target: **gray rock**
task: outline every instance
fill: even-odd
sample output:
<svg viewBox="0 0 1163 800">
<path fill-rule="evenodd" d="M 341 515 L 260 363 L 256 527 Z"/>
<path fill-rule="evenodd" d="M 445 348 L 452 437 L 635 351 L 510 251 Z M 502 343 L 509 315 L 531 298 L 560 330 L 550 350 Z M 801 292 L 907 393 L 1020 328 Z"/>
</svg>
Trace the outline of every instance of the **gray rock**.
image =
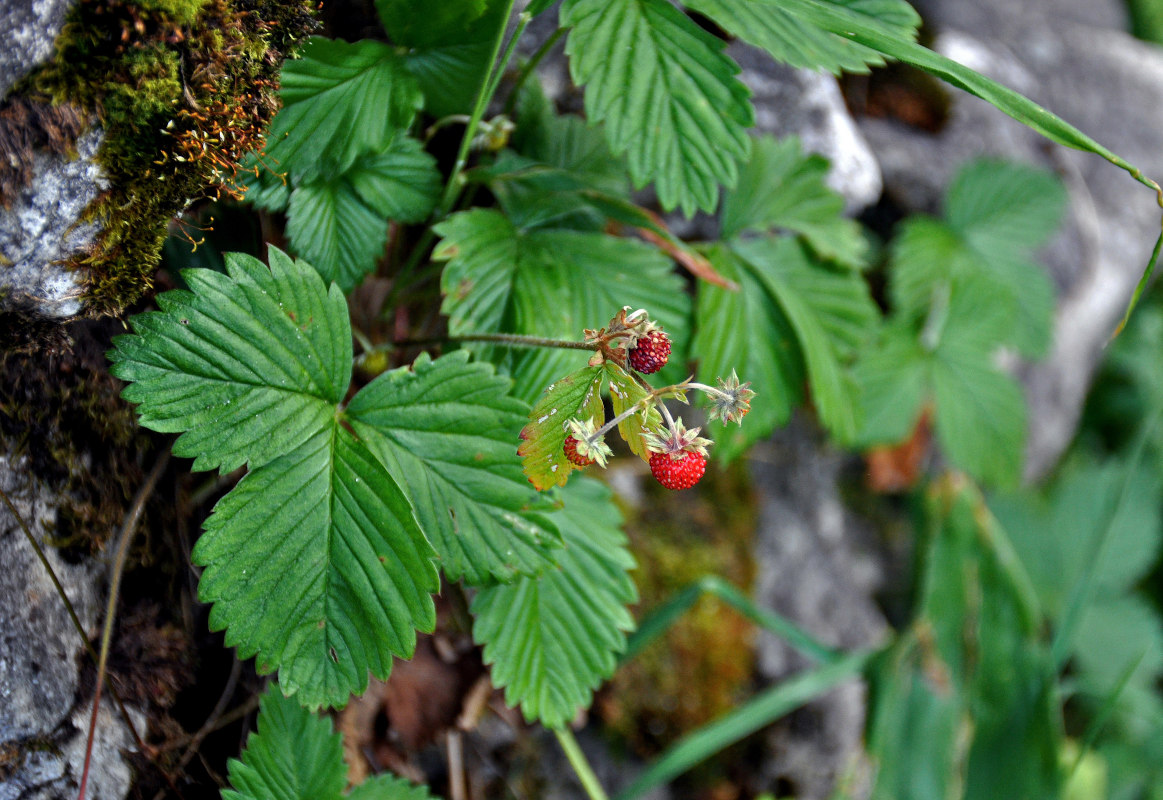
<svg viewBox="0 0 1163 800">
<path fill-rule="evenodd" d="M 0 252 L 6 266 L 0 267 L 0 297 L 7 301 L 18 300 L 26 307 L 30 305 L 43 316 L 62 318 L 73 316 L 81 311 L 84 275 L 64 268 L 57 263 L 91 243 L 99 229 L 98 223 L 78 222 L 83 211 L 108 185 L 100 167 L 94 160 L 103 136 L 101 129 L 92 129 L 77 140 L 77 157 L 72 159 L 45 152 L 36 153 L 33 178 L 14 200 L 10 209 L 0 208 Z"/>
<path fill-rule="evenodd" d="M 845 198 L 847 212 L 853 213 L 875 202 L 881 194 L 882 184 L 879 166 L 875 157 L 846 107 L 835 78 L 830 74 L 794 68 L 775 62 L 764 52 L 736 40 L 726 51 L 743 69 L 739 79 L 752 90 L 757 129 L 781 137 L 798 136 L 806 151 L 824 156 L 831 162 L 827 184 Z"/>
<path fill-rule="evenodd" d="M 949 122 L 939 134 L 931 135 L 882 120 L 861 120 L 861 128 L 880 160 L 887 193 L 910 210 L 933 211 L 955 168 L 970 158 L 989 156 L 1032 162 L 1055 170 L 1064 180 L 1071 198 L 1064 229 L 1047 247 L 1041 257 L 1059 291 L 1053 350 L 1044 361 L 1019 368 L 1031 409 L 1025 475 L 1033 481 L 1052 468 L 1073 437 L 1088 387 L 1104 349 L 1145 267 L 1159 229 L 1159 210 L 1150 191 L 1101 158 L 1056 146 L 980 100 L 955 91 Z M 1150 123 L 1148 116 L 1163 105 L 1163 52 L 1118 31 L 1056 23 L 1020 39 L 1022 29 L 1003 30 L 997 39 L 985 40 L 957 31 L 943 31 L 934 42 L 936 50 L 1026 94 L 1155 177 L 1163 175 L 1163 126 Z"/>
<path fill-rule="evenodd" d="M 929 25 L 939 30 L 954 29 L 972 33 L 983 38 L 1015 39 L 1037 33 L 1038 29 L 1049 29 L 1065 24 L 1075 24 L 1124 31 L 1129 28 L 1129 18 L 1124 0 L 1024 0 L 1020 2 L 1009 0 L 915 0 L 913 4 Z"/>
<path fill-rule="evenodd" d="M 54 42 L 64 22 L 65 16 L 76 0 L 6 0 L 0 7 L 0 40 L 4 45 L 0 50 L 0 97 L 6 95 L 13 84 L 48 59 L 52 55 Z"/>
<path fill-rule="evenodd" d="M 794 621 L 824 644 L 846 651 L 874 646 L 887 635 L 888 626 L 872 597 L 883 580 L 884 566 L 874 547 L 875 534 L 870 525 L 851 514 L 842 502 L 837 487 L 848 456 L 826 447 L 821 436 L 801 420 L 795 420 L 769 444 L 758 447 L 751 467 L 761 507 L 754 548 L 757 579 L 753 594 L 758 603 Z M 765 788 L 783 787 L 802 800 L 831 797 L 839 778 L 866 773 L 862 745 L 867 690 L 861 681 L 851 680 L 780 721 L 768 736 L 770 755 L 761 766 Z M 757 665 L 762 678 L 775 684 L 812 665 L 811 661 L 766 631 L 758 637 Z M 848 787 L 855 798 L 869 789 L 859 783 Z"/>
<path fill-rule="evenodd" d="M 0 622 L 0 748 L 11 748 L 17 759 L 0 778 L 0 800 L 12 798 L 74 798 L 83 763 L 91 699 L 78 699 L 81 641 L 50 578 L 6 505 L 0 507 Z M 105 569 L 94 560 L 70 565 L 45 540 L 45 531 L 51 529 L 58 503 L 65 501 L 29 483 L 25 466 L 0 456 L 0 484 L 42 546 L 89 636 L 96 634 Z M 134 743 L 120 716 L 103 706 L 99 714 L 88 798 L 124 798 L 130 783 L 129 769 L 119 753 Z M 144 730 L 144 716 L 134 720 L 139 730 Z"/>
</svg>

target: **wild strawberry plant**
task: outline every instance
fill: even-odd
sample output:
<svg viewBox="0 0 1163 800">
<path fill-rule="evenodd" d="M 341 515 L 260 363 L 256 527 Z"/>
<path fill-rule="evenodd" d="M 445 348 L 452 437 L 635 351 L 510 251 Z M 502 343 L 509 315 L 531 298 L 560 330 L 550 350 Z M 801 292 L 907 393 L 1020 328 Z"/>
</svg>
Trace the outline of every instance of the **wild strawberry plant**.
<svg viewBox="0 0 1163 800">
<path fill-rule="evenodd" d="M 633 623 L 630 555 L 609 490 L 592 477 L 569 475 L 611 459 L 610 432 L 668 489 L 692 488 L 706 471 L 709 442 L 670 408 L 697 395 L 708 419 L 749 424 L 724 429 L 715 450 L 725 462 L 769 434 L 809 398 L 821 424 L 842 444 L 900 441 L 929 408 L 947 457 L 978 480 L 1006 484 L 1017 480 L 1025 417 L 1018 388 L 990 360 L 1000 344 L 1034 355 L 1047 345 L 1049 287 L 1025 257 L 1056 225 L 1061 192 L 1049 176 L 995 163 L 972 165 L 953 184 L 943 220 L 913 219 L 889 254 L 890 315 L 885 320 L 863 273 L 871 259 L 866 237 L 825 184 L 826 161 L 802 154 L 799 141 L 752 134 L 754 111 L 724 43 L 667 0 L 564 0 L 557 13 L 573 80 L 584 89 L 586 118 L 559 114 L 538 85 L 535 67 L 551 43 L 511 72 L 516 44 L 549 0 L 532 0 L 509 29 L 514 0 L 377 0 L 387 41 L 314 38 L 282 72 L 282 101 L 265 152 L 253 155 L 248 201 L 266 212 L 285 213 L 287 240 L 298 261 L 271 246 L 267 265 L 245 254 L 227 254 L 224 272 L 192 269 L 118 340 L 110 357 L 146 427 L 179 435 L 172 447 L 198 470 L 247 471 L 210 516 L 194 551 L 212 627 L 305 708 L 338 707 L 414 650 L 417 631 L 432 631 L 441 576 L 470 593 L 473 630 L 496 685 L 527 716 L 561 732 L 613 670 Z M 917 44 L 918 16 L 904 0 L 688 0 L 684 6 L 781 62 L 815 69 L 862 71 L 897 58 L 990 101 L 1058 143 L 1098 153 L 1158 189 L 1124 161 L 1030 101 Z M 273 766 L 283 736 L 315 738 L 320 723 L 272 693 L 263 702 L 265 724 L 230 777 L 243 796 L 263 796 L 253 770 Z M 632 191 L 652 186 L 662 212 L 717 212 L 717 240 L 682 242 Z M 370 277 L 392 281 L 373 313 L 405 334 L 354 327 L 346 295 Z M 364 380 L 406 350 L 408 338 L 444 349 Z M 460 130 L 454 154 L 439 149 L 446 131 Z M 341 795 L 333 774 L 326 790 L 296 796 Z"/>
</svg>

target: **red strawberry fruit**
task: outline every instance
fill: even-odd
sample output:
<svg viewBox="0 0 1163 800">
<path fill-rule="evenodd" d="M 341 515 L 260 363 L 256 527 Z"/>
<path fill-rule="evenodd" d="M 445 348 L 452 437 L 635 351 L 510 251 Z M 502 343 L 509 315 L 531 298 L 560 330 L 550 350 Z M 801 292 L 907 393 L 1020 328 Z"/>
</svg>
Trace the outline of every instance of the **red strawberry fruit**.
<svg viewBox="0 0 1163 800">
<path fill-rule="evenodd" d="M 568 460 L 573 464 L 579 467 L 585 467 L 595 463 L 594 459 L 580 454 L 577 449 L 578 441 L 573 435 L 567 435 L 564 441 L 563 450 Z"/>
<path fill-rule="evenodd" d="M 666 453 L 652 452 L 650 458 L 650 468 L 653 475 L 664 487 L 674 490 L 680 490 L 690 488 L 697 484 L 705 472 L 707 459 L 703 453 L 684 451 L 673 455 Z"/>
<path fill-rule="evenodd" d="M 628 351 L 628 358 L 630 366 L 639 373 L 646 374 L 652 374 L 660 370 L 667 363 L 671 350 L 671 343 L 667 334 L 660 330 L 653 330 L 638 339 L 634 347 Z"/>
</svg>

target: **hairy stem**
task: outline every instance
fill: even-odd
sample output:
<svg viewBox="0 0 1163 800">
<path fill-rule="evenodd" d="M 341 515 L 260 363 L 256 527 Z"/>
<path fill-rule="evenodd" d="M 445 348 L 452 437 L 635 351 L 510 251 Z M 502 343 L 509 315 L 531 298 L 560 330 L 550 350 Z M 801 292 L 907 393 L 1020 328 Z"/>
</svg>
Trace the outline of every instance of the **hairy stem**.
<svg viewBox="0 0 1163 800">
<path fill-rule="evenodd" d="M 555 728 L 554 732 L 571 766 L 574 770 L 585 791 L 590 800 L 608 800 L 607 796 L 571 731 L 565 728 Z"/>
</svg>

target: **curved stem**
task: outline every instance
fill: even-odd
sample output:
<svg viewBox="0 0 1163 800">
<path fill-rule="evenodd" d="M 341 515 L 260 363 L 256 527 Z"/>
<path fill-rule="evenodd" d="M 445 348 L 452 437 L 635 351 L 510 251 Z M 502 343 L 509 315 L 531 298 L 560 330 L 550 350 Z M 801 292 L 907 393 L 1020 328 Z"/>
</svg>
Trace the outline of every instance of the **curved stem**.
<svg viewBox="0 0 1163 800">
<path fill-rule="evenodd" d="M 505 62 L 511 54 L 517 38 L 528 22 L 528 15 L 522 14 L 518 26 L 510 40 L 505 59 L 501 62 L 497 62 L 504 36 L 504 26 L 502 25 L 494 42 L 489 61 L 493 66 L 482 81 L 469 121 L 465 129 L 452 171 L 437 209 L 436 219 L 440 219 L 447 215 L 453 206 L 462 184 L 462 174 L 476 130 L 499 82 L 499 75 L 503 73 Z M 505 11 L 502 18 L 507 21 L 511 15 L 515 0 L 507 0 Z"/>
<path fill-rule="evenodd" d="M 553 730 L 570 764 L 577 776 L 590 800 L 608 800 L 607 796 L 571 731 L 565 728 L 555 728 Z"/>
<path fill-rule="evenodd" d="M 96 723 L 107 665 L 121 580 L 131 543 L 147 500 L 168 463 L 169 454 L 166 450 L 158 460 L 146 481 L 139 490 L 121 528 L 111 572 L 111 582 L 103 627 L 97 667 L 96 685 L 89 727 L 83 768 L 78 791 L 78 800 L 84 800 L 94 741 Z"/>
</svg>

